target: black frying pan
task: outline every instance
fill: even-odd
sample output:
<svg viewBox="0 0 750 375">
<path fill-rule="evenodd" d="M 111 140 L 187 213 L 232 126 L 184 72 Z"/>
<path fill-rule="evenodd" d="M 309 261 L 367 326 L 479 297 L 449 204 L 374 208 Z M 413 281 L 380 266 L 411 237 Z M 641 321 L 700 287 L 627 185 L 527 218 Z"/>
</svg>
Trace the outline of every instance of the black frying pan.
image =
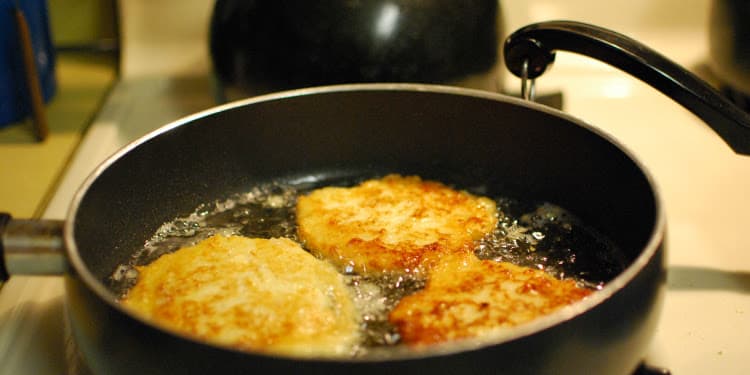
<svg viewBox="0 0 750 375">
<path fill-rule="evenodd" d="M 99 167 L 78 191 L 64 226 L 64 258 L 58 250 L 50 267 L 64 272 L 71 328 L 86 361 L 96 373 L 321 373 L 431 373 L 630 374 L 644 357 L 658 320 L 665 278 L 664 258 L 665 216 L 658 196 L 644 167 L 615 140 L 579 120 L 555 110 L 502 95 L 456 88 L 413 84 L 370 84 L 312 88 L 248 99 L 203 112 L 168 125 L 127 146 Z M 217 347 L 164 331 L 122 309 L 105 283 L 110 274 L 147 240 L 161 224 L 193 211 L 198 204 L 220 199 L 270 181 L 314 180 L 323 183 L 390 173 L 415 174 L 464 188 L 481 190 L 487 194 L 553 202 L 567 209 L 616 243 L 625 256 L 626 268 L 591 297 L 564 310 L 515 329 L 507 338 L 489 341 L 475 340 L 437 345 L 421 352 L 397 351 L 391 356 L 335 360 L 305 360 L 247 353 Z M 553 41 L 573 39 L 596 45 L 604 35 L 610 48 L 622 36 L 573 23 L 554 23 L 533 26 L 511 36 L 505 50 L 511 70 L 529 60 L 525 75 L 532 77 L 544 69 L 552 53 L 543 46 L 545 38 Z M 26 253 L 29 246 L 18 245 L 26 222 L 6 219 L 5 256 L 11 273 L 17 273 L 18 253 Z M 731 131 L 730 120 L 750 125 L 747 116 L 710 117 L 712 126 L 718 123 Z M 739 149 L 750 143 L 744 131 L 737 131 L 729 141 Z M 702 109 L 723 101 L 712 96 Z M 720 106 L 709 113 L 722 114 L 728 108 Z M 691 96 L 681 95 L 678 99 L 689 103 Z M 609 54 L 623 55 L 619 47 Z M 715 95 L 707 86 L 702 93 Z"/>
</svg>

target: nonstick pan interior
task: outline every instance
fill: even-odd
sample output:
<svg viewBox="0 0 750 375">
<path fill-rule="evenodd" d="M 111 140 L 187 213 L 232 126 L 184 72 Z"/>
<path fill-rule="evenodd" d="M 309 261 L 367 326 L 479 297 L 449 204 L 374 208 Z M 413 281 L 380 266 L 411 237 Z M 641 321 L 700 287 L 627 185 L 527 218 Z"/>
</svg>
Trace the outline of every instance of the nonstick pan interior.
<svg viewBox="0 0 750 375">
<path fill-rule="evenodd" d="M 639 255 L 652 233 L 656 218 L 656 201 L 645 173 L 620 149 L 590 129 L 560 113 L 497 96 L 459 95 L 453 91 L 426 91 L 379 89 L 345 89 L 272 97 L 203 114 L 169 128 L 136 145 L 100 173 L 87 190 L 75 215 L 75 239 L 80 255 L 97 280 L 103 280 L 149 238 L 162 223 L 193 211 L 198 204 L 225 198 L 233 193 L 246 191 L 258 183 L 276 180 L 320 180 L 391 173 L 415 174 L 483 194 L 548 201 L 564 207 L 613 240 L 631 260 Z"/>
</svg>

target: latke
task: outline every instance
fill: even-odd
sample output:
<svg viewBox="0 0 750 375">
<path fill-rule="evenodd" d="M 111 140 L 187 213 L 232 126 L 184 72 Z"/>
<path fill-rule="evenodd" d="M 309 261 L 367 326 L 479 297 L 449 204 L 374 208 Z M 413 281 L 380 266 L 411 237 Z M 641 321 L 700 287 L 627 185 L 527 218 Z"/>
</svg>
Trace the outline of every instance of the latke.
<svg viewBox="0 0 750 375">
<path fill-rule="evenodd" d="M 191 246 L 163 256 L 146 266 L 138 267 L 139 275 L 138 281 L 121 302 L 126 306 L 159 325 L 203 340 L 243 350 L 302 356 L 327 356 L 350 355 L 354 344 L 358 341 L 358 316 L 349 291 L 342 276 L 331 265 L 316 258 L 289 239 L 254 239 L 237 236 L 226 237 L 217 235 Z"/>
<path fill-rule="evenodd" d="M 492 231 L 497 223 L 496 204 L 491 199 L 452 189 L 442 183 L 424 180 L 416 176 L 389 175 L 383 178 L 366 181 L 355 187 L 327 187 L 315 190 L 307 195 L 299 197 L 296 210 L 299 237 L 309 250 L 328 259 L 340 267 L 362 274 L 382 272 L 421 272 L 441 255 L 465 248 Z"/>
<path fill-rule="evenodd" d="M 479 259 L 472 253 L 468 252 L 463 254 L 457 253 L 445 257 L 432 269 L 424 289 L 403 298 L 389 314 L 389 321 L 397 328 L 403 342 L 412 346 L 419 346 L 498 333 L 550 313 L 586 297 L 593 291 L 580 287 L 574 280 L 559 280 L 541 270 L 518 266 L 510 263 Z"/>
</svg>

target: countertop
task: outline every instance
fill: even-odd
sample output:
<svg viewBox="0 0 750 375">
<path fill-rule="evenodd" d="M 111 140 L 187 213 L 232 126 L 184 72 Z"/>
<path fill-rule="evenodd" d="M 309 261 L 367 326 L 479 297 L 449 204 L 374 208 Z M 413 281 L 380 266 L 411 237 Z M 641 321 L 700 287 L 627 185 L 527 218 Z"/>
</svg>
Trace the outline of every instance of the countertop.
<svg viewBox="0 0 750 375">
<path fill-rule="evenodd" d="M 91 122 L 116 77 L 115 58 L 110 54 L 75 52 L 58 53 L 56 72 L 58 88 L 56 95 L 47 103 L 46 108 L 50 132 L 48 138 L 42 142 L 36 142 L 33 136 L 30 120 L 9 125 L 0 129 L 0 210 L 19 218 L 37 218 L 41 216 L 65 169 L 71 156 L 76 149 L 85 131 Z"/>
</svg>

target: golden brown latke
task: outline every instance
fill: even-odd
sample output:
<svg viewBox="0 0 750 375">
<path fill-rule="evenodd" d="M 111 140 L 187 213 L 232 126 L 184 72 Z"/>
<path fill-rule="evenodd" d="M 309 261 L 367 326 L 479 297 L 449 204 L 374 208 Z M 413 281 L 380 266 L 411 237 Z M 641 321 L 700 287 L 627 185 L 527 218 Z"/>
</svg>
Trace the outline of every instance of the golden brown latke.
<svg viewBox="0 0 750 375">
<path fill-rule="evenodd" d="M 347 355 L 358 340 L 358 317 L 349 291 L 342 276 L 330 264 L 320 261 L 289 239 L 252 239 L 238 236 L 226 237 L 217 235 L 192 246 L 162 256 L 147 266 L 138 267 L 140 274 L 136 284 L 122 301 L 124 305 L 156 323 L 172 330 L 211 342 L 239 349 L 302 356 L 320 356 Z"/>
<path fill-rule="evenodd" d="M 316 190 L 305 196 L 299 197 L 297 205 L 298 235 L 309 250 L 328 259 L 342 268 L 351 267 L 358 273 L 395 272 L 420 272 L 435 256 L 463 249 L 492 231 L 497 223 L 496 205 L 491 199 L 475 196 L 464 191 L 457 191 L 437 182 L 423 180 L 417 176 L 403 177 L 399 175 L 389 175 L 384 178 L 369 180 L 355 187 L 327 187 Z"/>
<path fill-rule="evenodd" d="M 491 260 L 480 260 L 471 252 L 453 254 L 443 257 L 431 271 L 425 288 L 401 300 L 389 315 L 389 320 L 398 330 L 404 343 L 416 346 L 481 336 L 516 326 L 552 312 L 589 295 L 593 291 L 578 286 L 574 280 L 558 280 L 544 271 Z"/>
</svg>

